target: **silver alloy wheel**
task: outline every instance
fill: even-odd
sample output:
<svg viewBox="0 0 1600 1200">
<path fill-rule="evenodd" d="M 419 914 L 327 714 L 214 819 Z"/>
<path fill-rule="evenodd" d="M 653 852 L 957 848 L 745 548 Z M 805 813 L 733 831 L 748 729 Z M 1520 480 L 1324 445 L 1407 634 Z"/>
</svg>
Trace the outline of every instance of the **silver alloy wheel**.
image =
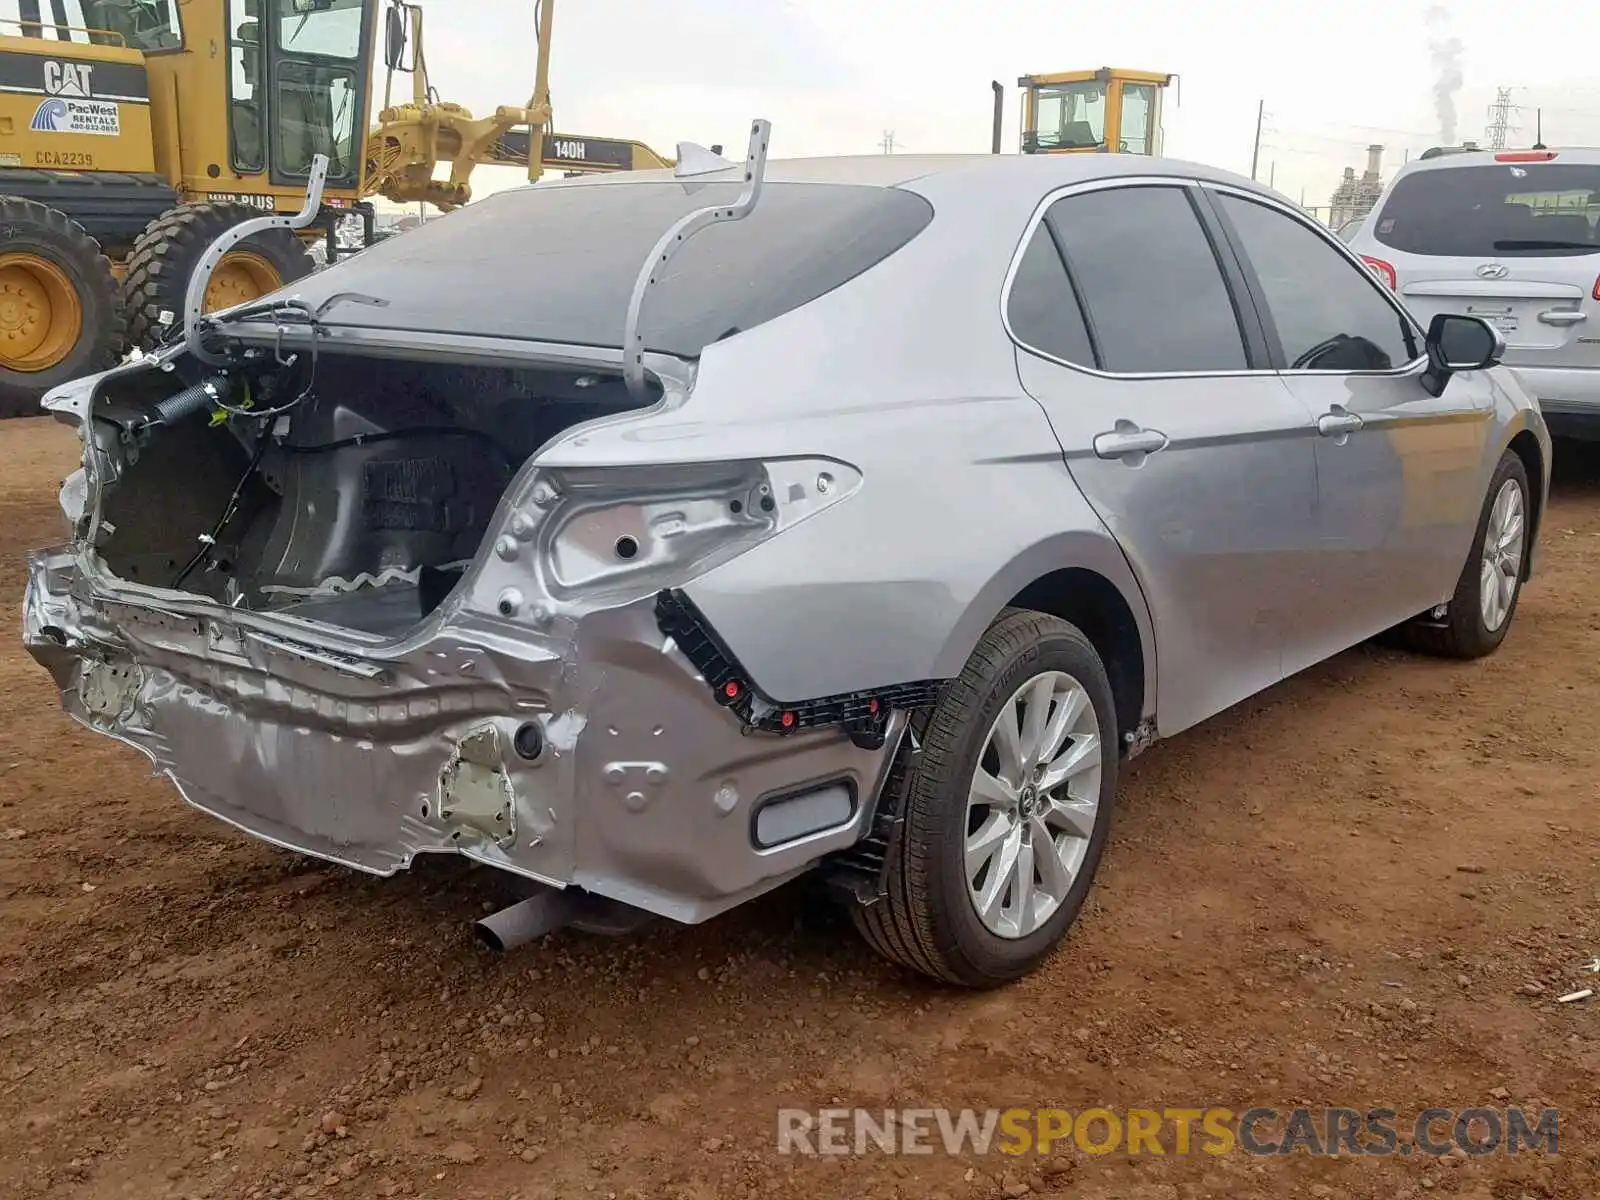
<svg viewBox="0 0 1600 1200">
<path fill-rule="evenodd" d="M 1027 680 L 1002 707 L 988 734 L 968 792 L 964 871 L 970 899 L 982 924 L 993 933 L 1008 940 L 1026 937 L 1046 923 L 1064 900 L 1083 864 L 1098 811 L 1103 756 L 1098 715 L 1088 691 L 1069 673 L 1048 670 Z"/>
<path fill-rule="evenodd" d="M 1523 491 L 1517 479 L 1507 479 L 1495 497 L 1485 531 L 1482 553 L 1480 588 L 1480 610 L 1485 627 L 1491 632 L 1498 630 L 1508 616 L 1520 582 L 1525 532 Z"/>
</svg>

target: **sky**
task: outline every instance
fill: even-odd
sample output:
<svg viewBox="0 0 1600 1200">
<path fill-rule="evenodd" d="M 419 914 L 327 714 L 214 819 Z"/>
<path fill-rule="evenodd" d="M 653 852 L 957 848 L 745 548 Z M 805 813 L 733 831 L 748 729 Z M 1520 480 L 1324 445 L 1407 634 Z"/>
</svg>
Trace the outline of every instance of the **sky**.
<svg viewBox="0 0 1600 1200">
<path fill-rule="evenodd" d="M 1368 142 L 1385 144 L 1385 175 L 1405 158 L 1443 140 L 1443 127 L 1454 113 L 1457 139 L 1483 139 L 1496 87 L 1513 87 L 1512 143 L 1531 144 L 1539 108 L 1545 143 L 1600 146 L 1600 9 L 1582 1 L 1564 10 L 1558 28 L 1509 2 L 1352 0 L 1320 5 L 1238 0 L 1224 6 L 1184 0 L 1145 0 L 1136 6 L 1009 0 L 983 5 L 953 0 L 561 0 L 554 12 L 551 76 L 556 128 L 560 133 L 634 138 L 671 157 L 679 140 L 742 150 L 751 117 L 771 120 L 773 157 L 881 153 L 886 130 L 901 153 L 982 152 L 989 150 L 993 79 L 1006 85 L 1004 150 L 1017 149 L 1017 76 L 1109 66 L 1178 73 L 1165 101 L 1165 153 L 1249 174 L 1259 103 L 1266 105 L 1257 175 L 1294 199 L 1324 205 L 1346 164 L 1362 169 Z M 436 91 L 478 113 L 525 102 L 534 78 L 533 0 L 424 0 L 428 65 Z M 515 171 L 480 167 L 472 179 L 479 195 L 521 181 Z"/>
</svg>

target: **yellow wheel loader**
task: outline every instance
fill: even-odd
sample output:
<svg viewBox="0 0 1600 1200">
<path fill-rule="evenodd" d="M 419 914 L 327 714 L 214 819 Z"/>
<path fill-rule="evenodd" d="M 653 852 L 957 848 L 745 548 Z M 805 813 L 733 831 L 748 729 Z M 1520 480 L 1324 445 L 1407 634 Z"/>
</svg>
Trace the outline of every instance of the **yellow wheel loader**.
<svg viewBox="0 0 1600 1200">
<path fill-rule="evenodd" d="M 1020 150 L 1023 154 L 1120 153 L 1160 156 L 1162 148 L 1162 93 L 1178 76 L 1170 74 L 1105 67 L 1093 70 L 1022 76 L 1016 81 L 1021 95 Z M 994 153 L 1000 153 L 1003 88 L 997 80 L 991 85 L 995 94 Z"/>
<path fill-rule="evenodd" d="M 50 387 L 107 366 L 128 347 L 150 348 L 176 329 L 189 278 L 206 246 L 228 227 L 265 211 L 299 211 L 315 154 L 327 155 L 329 167 L 318 224 L 307 231 L 271 230 L 240 243 L 216 269 L 206 293 L 207 310 L 253 300 L 315 270 L 309 246 L 325 236 L 329 262 L 340 254 L 335 226 L 359 218 L 367 245 L 374 239 L 372 196 L 451 209 L 469 201 L 471 170 L 481 164 L 525 166 L 531 182 L 547 168 L 573 172 L 626 170 L 673 165 L 638 142 L 551 133 L 548 70 L 554 0 L 534 5 L 538 55 L 534 90 L 529 102 L 477 118 L 461 105 L 440 101 L 427 78 L 420 7 L 400 0 L 42 0 L 0 0 L 0 415 L 31 415 Z M 369 129 L 373 72 L 380 60 L 387 69 L 385 106 Z M 414 77 L 410 100 L 388 103 L 396 72 Z M 433 178 L 441 160 L 452 164 L 448 179 Z"/>
</svg>

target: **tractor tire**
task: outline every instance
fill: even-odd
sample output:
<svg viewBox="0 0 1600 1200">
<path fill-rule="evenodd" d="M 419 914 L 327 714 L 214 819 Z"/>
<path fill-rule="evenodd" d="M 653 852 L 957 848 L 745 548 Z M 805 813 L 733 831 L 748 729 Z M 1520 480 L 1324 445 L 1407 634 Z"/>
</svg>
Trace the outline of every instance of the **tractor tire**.
<svg viewBox="0 0 1600 1200">
<path fill-rule="evenodd" d="M 130 345 L 149 351 L 180 329 L 189 281 L 207 247 L 219 236 L 238 223 L 262 215 L 259 209 L 232 203 L 199 203 L 176 206 L 151 223 L 137 238 L 128 259 L 121 294 Z M 304 242 L 288 229 L 272 229 L 246 239 L 225 256 L 212 277 L 205 306 L 207 311 L 253 301 L 314 272 L 316 264 Z M 162 321 L 162 312 L 173 314 L 171 325 Z"/>
<path fill-rule="evenodd" d="M 38 202 L 0 195 L 0 418 L 38 415 L 40 401 L 49 390 L 65 382 L 112 366 L 122 344 L 123 324 L 111 264 L 94 238 L 66 214 Z"/>
</svg>

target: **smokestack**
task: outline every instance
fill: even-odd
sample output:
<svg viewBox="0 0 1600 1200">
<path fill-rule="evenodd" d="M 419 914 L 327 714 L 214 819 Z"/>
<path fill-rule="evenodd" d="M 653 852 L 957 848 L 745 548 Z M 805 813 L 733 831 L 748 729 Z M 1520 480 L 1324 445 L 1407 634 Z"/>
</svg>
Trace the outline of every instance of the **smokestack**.
<svg viewBox="0 0 1600 1200">
<path fill-rule="evenodd" d="M 1371 178 L 1377 178 L 1381 171 L 1381 163 L 1384 147 L 1379 144 L 1370 144 L 1367 149 L 1368 158 L 1367 165 L 1367 175 Z"/>
<path fill-rule="evenodd" d="M 1445 5 L 1436 3 L 1426 10 L 1425 19 L 1429 32 L 1429 51 L 1435 74 L 1432 91 L 1441 140 L 1444 145 L 1455 145 L 1457 130 L 1455 95 L 1463 87 L 1463 43 L 1449 32 L 1450 14 Z"/>
</svg>

